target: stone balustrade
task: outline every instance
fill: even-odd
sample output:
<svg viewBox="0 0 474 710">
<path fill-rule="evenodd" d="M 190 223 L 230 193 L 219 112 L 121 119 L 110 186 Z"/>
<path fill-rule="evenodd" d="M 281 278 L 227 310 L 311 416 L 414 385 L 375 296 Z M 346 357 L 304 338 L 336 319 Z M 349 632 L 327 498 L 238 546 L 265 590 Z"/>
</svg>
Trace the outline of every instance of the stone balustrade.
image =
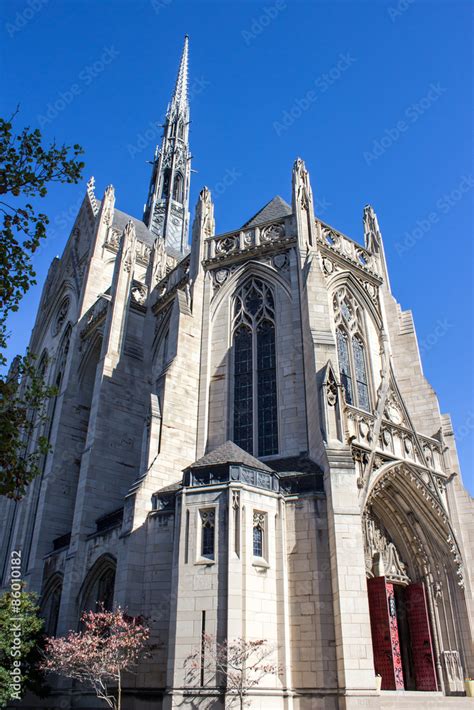
<svg viewBox="0 0 474 710">
<path fill-rule="evenodd" d="M 240 253 L 249 251 L 284 240 L 294 238 L 288 228 L 287 220 L 278 220 L 269 224 L 227 233 L 209 238 L 205 240 L 205 261 L 212 261 L 229 258 Z"/>
</svg>

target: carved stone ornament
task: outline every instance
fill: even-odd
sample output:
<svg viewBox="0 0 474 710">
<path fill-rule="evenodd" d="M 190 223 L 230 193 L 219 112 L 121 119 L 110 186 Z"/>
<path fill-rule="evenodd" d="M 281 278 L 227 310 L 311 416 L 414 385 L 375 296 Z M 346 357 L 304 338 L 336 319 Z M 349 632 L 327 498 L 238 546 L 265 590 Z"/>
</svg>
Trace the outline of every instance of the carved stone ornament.
<svg viewBox="0 0 474 710">
<path fill-rule="evenodd" d="M 368 577 L 385 576 L 389 581 L 399 583 L 406 584 L 410 584 L 410 579 L 407 573 L 407 569 L 395 545 L 390 538 L 387 532 L 381 523 L 369 512 L 363 516 L 363 525 L 365 552 L 366 570 Z"/>
<path fill-rule="evenodd" d="M 216 254 L 225 254 L 236 250 L 238 243 L 235 237 L 229 237 L 225 238 L 216 240 Z"/>
<path fill-rule="evenodd" d="M 285 269 L 288 265 L 288 257 L 286 253 L 282 253 L 275 255 L 273 258 L 273 264 L 276 268 L 280 270 Z"/>
<path fill-rule="evenodd" d="M 217 284 L 222 285 L 226 280 L 230 272 L 226 269 L 218 269 L 215 273 L 215 280 Z"/>
<path fill-rule="evenodd" d="M 53 336 L 56 336 L 61 330 L 66 320 L 70 305 L 70 301 L 67 296 L 61 303 L 53 323 L 52 332 Z"/>
<path fill-rule="evenodd" d="M 147 291 L 146 286 L 137 282 L 133 282 L 131 290 L 131 296 L 132 302 L 137 304 L 141 306 L 145 305 L 147 295 Z"/>
<path fill-rule="evenodd" d="M 233 489 L 232 494 L 232 507 L 234 510 L 238 510 L 240 506 L 240 492 Z"/>
<path fill-rule="evenodd" d="M 394 424 L 398 425 L 402 425 L 404 423 L 404 419 L 403 414 L 398 403 L 395 398 L 393 392 L 388 398 L 385 406 L 384 415 L 388 420 Z"/>
<path fill-rule="evenodd" d="M 337 384 L 332 375 L 328 379 L 326 386 L 327 402 L 330 407 L 336 406 L 338 393 L 337 388 Z"/>
<path fill-rule="evenodd" d="M 280 223 L 275 223 L 263 228 L 260 235 L 261 242 L 265 242 L 277 240 L 284 236 L 285 232 L 284 225 Z"/>
</svg>

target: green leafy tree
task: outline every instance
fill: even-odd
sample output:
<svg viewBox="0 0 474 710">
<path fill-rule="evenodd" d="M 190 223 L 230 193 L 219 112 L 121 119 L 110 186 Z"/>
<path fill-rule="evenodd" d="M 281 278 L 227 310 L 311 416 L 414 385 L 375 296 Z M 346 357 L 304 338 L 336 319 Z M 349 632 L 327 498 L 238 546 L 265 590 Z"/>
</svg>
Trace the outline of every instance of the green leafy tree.
<svg viewBox="0 0 474 710">
<path fill-rule="evenodd" d="M 9 701 L 22 696 L 25 691 L 30 690 L 41 696 L 45 694 L 46 688 L 42 681 L 42 675 L 37 668 L 40 658 L 40 650 L 43 645 L 43 621 L 39 614 L 36 595 L 23 590 L 17 593 L 7 592 L 0 597 L 0 707 L 6 707 Z M 14 681 L 20 677 L 21 691 L 15 690 Z M 19 676 L 15 675 L 18 661 L 20 662 Z"/>
<path fill-rule="evenodd" d="M 6 366 L 5 350 L 8 338 L 7 319 L 11 313 L 17 311 L 22 297 L 37 280 L 31 258 L 47 234 L 48 216 L 34 207 L 34 201 L 45 197 L 51 183 L 77 183 L 81 178 L 84 165 L 79 159 L 83 151 L 79 145 L 72 146 L 52 144 L 44 147 L 40 130 L 27 127 L 15 134 L 13 125 L 18 109 L 9 120 L 0 118 L 0 366 Z M 44 420 L 45 401 L 56 393 L 54 389 L 46 387 L 37 369 L 35 354 L 27 352 L 26 356 L 16 358 L 8 374 L 0 375 L 0 429 L 2 436 L 0 447 L 0 494 L 16 499 L 21 498 L 28 484 L 40 471 L 40 459 L 49 449 L 47 438 L 39 433 Z M 33 451 L 26 448 L 36 428 Z"/>
<path fill-rule="evenodd" d="M 46 386 L 41 373 L 37 369 L 35 356 L 28 354 L 24 357 L 17 356 L 14 360 L 7 376 L 0 378 L 0 428 L 1 432 L 0 443 L 0 494 L 18 500 L 25 494 L 28 483 L 40 473 L 42 458 L 51 448 L 47 437 L 43 431 L 47 420 L 46 407 L 48 399 L 56 395 L 56 388 Z M 35 445 L 30 446 L 31 439 Z"/>
</svg>

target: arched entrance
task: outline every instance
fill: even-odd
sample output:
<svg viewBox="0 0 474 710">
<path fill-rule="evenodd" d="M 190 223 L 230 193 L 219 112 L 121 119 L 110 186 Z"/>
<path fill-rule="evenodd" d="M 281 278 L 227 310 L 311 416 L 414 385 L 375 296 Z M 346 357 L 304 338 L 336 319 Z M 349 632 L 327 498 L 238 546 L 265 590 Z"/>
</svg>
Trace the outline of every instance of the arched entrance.
<svg viewBox="0 0 474 710">
<path fill-rule="evenodd" d="M 363 512 L 363 525 L 368 592 L 375 671 L 382 676 L 382 690 L 442 691 L 448 694 L 462 693 L 465 662 L 463 622 L 466 617 L 461 558 L 442 498 L 428 473 L 400 463 L 387 466 L 379 471 L 368 493 Z"/>
</svg>

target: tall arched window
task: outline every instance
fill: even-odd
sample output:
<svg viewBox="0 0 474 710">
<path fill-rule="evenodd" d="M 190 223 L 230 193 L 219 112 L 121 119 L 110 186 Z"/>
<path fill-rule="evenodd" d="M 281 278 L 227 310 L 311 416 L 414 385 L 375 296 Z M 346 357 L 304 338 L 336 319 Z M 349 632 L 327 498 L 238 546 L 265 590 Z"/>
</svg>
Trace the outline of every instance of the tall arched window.
<svg viewBox="0 0 474 710">
<path fill-rule="evenodd" d="M 344 389 L 345 397 L 347 403 L 370 412 L 370 403 L 367 372 L 366 359 L 364 345 L 359 335 L 355 335 L 350 338 L 343 328 L 338 328 L 337 333 L 337 346 L 341 383 Z"/>
<path fill-rule="evenodd" d="M 177 172 L 174 179 L 173 194 L 173 200 L 182 203 L 183 201 L 183 190 L 184 184 L 183 175 L 179 172 Z"/>
<path fill-rule="evenodd" d="M 274 296 L 271 288 L 260 279 L 254 278 L 247 281 L 236 294 L 234 305 L 234 388 L 233 439 L 236 444 L 253 455 L 262 456 L 278 453 L 278 428 L 274 304 Z"/>
<path fill-rule="evenodd" d="M 343 330 L 338 328 L 337 335 L 337 343 L 340 377 L 344 389 L 346 401 L 349 404 L 353 404 L 353 392 L 351 370 L 348 342 L 348 334 Z"/>
<path fill-rule="evenodd" d="M 335 313 L 337 348 L 340 378 L 344 391 L 346 403 L 370 412 L 370 399 L 368 379 L 367 358 L 363 335 L 365 331 L 363 313 L 361 308 L 354 296 L 343 286 L 334 294 L 333 303 Z"/>
<path fill-rule="evenodd" d="M 108 611 L 113 609 L 116 569 L 116 563 L 111 557 L 105 555 L 97 561 L 88 575 L 83 592 L 80 612 L 90 610 L 96 611 L 101 606 Z"/>
<path fill-rule="evenodd" d="M 368 387 L 366 361 L 363 343 L 357 335 L 353 337 L 352 343 L 356 384 L 358 404 L 360 408 L 368 411 L 370 407 Z"/>
<path fill-rule="evenodd" d="M 45 589 L 41 606 L 41 613 L 45 621 L 45 626 L 44 630 L 47 636 L 55 636 L 56 634 L 60 607 L 62 587 L 62 576 L 59 574 L 55 574 L 48 582 Z"/>
</svg>

